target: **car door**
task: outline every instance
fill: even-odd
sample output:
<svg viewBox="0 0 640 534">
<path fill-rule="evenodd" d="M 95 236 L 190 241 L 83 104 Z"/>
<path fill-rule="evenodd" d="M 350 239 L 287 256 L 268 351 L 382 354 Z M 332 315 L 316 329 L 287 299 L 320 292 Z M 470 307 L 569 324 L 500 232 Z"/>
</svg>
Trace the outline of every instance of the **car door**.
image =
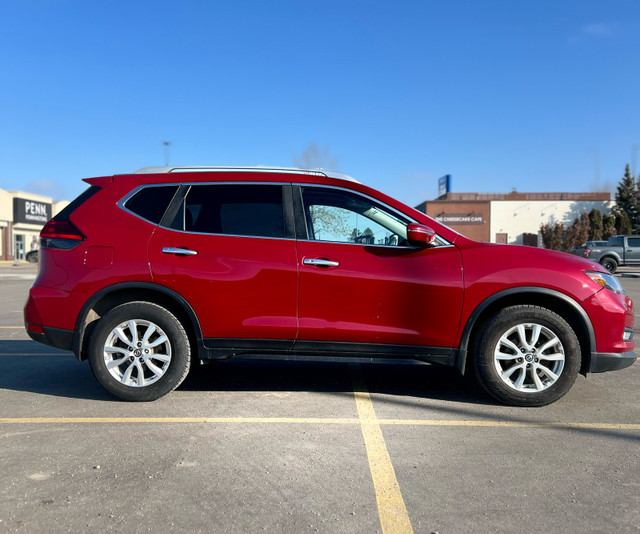
<svg viewBox="0 0 640 534">
<path fill-rule="evenodd" d="M 154 282 L 174 290 L 185 298 L 198 317 L 206 346 L 215 346 L 224 339 L 233 341 L 233 346 L 244 346 L 243 340 L 278 340 L 278 348 L 290 348 L 297 333 L 297 270 L 296 247 L 292 226 L 287 223 L 283 195 L 291 188 L 280 184 L 214 183 L 186 185 L 181 188 L 181 198 L 173 203 L 151 239 L 149 249 L 150 264 Z"/>
<path fill-rule="evenodd" d="M 626 241 L 625 256 L 625 260 L 627 264 L 632 265 L 636 265 L 640 263 L 640 237 L 627 237 Z"/>
<path fill-rule="evenodd" d="M 423 248 L 412 246 L 407 242 L 406 227 L 410 219 L 370 197 L 341 188 L 301 185 L 293 189 L 297 208 L 298 258 L 300 271 L 299 294 L 299 338 L 296 348 L 332 342 L 419 346 L 424 347 L 452 347 L 459 327 L 463 293 L 463 284 L 460 253 L 456 247 L 442 240 L 435 247 Z"/>
</svg>

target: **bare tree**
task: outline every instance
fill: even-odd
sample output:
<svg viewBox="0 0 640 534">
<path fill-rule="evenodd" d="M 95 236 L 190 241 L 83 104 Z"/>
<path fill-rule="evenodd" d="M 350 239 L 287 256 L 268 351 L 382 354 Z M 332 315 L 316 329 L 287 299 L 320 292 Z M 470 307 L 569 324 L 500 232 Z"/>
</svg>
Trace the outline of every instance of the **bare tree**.
<svg viewBox="0 0 640 534">
<path fill-rule="evenodd" d="M 333 206 L 314 205 L 309 208 L 311 220 L 311 225 L 316 239 L 326 239 L 332 235 L 334 239 L 338 236 L 345 236 L 349 234 L 348 223 L 349 215 L 347 211 Z M 315 143 L 311 141 L 303 151 L 301 155 L 293 157 L 294 165 L 299 168 L 306 169 L 319 169 L 332 170 L 336 171 L 338 168 L 337 160 L 332 157 L 328 148 L 319 149 Z"/>
<path fill-rule="evenodd" d="M 299 168 L 306 169 L 321 169 L 337 171 L 338 169 L 338 160 L 332 156 L 328 147 L 320 149 L 313 141 L 306 146 L 301 155 L 293 157 L 294 165 Z"/>
<path fill-rule="evenodd" d="M 580 245 L 588 240 L 589 232 L 589 215 L 584 211 L 579 217 L 575 218 L 574 222 L 565 229 L 562 223 L 557 222 L 553 224 L 549 223 L 541 224 L 540 231 L 545 248 L 566 252 L 570 252 L 573 246 Z"/>
</svg>

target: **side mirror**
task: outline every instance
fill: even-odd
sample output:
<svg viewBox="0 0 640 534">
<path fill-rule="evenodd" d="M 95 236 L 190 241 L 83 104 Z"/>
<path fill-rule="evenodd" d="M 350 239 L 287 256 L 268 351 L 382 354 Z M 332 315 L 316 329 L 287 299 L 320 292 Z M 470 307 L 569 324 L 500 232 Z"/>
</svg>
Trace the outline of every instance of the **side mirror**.
<svg viewBox="0 0 640 534">
<path fill-rule="evenodd" d="M 436 238 L 436 234 L 434 230 L 427 226 L 415 223 L 410 223 L 407 227 L 407 241 L 412 245 L 422 247 L 426 247 L 432 244 Z"/>
</svg>

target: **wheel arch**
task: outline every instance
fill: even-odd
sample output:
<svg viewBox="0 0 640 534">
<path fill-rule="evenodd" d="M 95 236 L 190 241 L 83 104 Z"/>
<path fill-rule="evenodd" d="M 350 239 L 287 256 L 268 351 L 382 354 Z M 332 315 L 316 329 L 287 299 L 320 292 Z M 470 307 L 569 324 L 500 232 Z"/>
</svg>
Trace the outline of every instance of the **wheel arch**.
<svg viewBox="0 0 640 534">
<path fill-rule="evenodd" d="M 464 327 L 460 343 L 460 348 L 457 354 L 455 364 L 459 371 L 464 374 L 466 369 L 467 357 L 475 341 L 475 337 L 484 321 L 500 309 L 514 305 L 534 305 L 546 308 L 559 314 L 569 323 L 579 340 L 581 352 L 581 363 L 580 372 L 585 375 L 590 368 L 591 355 L 596 346 L 594 330 L 590 318 L 580 304 L 570 297 L 560 292 L 548 288 L 530 287 L 520 287 L 504 290 L 489 297 L 477 306 L 468 319 Z"/>
<path fill-rule="evenodd" d="M 108 311 L 121 304 L 128 302 L 141 301 L 154 303 L 167 309 L 181 322 L 188 336 L 192 347 L 193 354 L 197 359 L 202 343 L 202 332 L 198 318 L 186 299 L 176 292 L 166 287 L 151 283 L 143 282 L 126 282 L 104 288 L 91 297 L 84 305 L 77 319 L 72 344 L 72 349 L 77 359 L 82 361 L 87 359 L 87 346 L 92 332 L 100 318 Z"/>
</svg>

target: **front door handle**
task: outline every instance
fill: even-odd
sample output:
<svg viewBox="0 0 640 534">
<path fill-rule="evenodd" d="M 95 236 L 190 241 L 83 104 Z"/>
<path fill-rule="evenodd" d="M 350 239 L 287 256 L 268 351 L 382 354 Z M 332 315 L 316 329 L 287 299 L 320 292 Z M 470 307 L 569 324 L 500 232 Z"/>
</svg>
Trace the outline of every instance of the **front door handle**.
<svg viewBox="0 0 640 534">
<path fill-rule="evenodd" d="M 197 251 L 181 248 L 168 247 L 164 247 L 163 249 L 162 247 L 162 253 L 168 254 L 181 255 L 185 255 L 190 256 L 197 255 Z"/>
<path fill-rule="evenodd" d="M 326 259 L 316 258 L 310 259 L 312 258 L 306 258 L 302 260 L 304 265 L 308 265 L 320 267 L 335 267 L 339 266 L 339 262 L 334 261 Z"/>
</svg>

